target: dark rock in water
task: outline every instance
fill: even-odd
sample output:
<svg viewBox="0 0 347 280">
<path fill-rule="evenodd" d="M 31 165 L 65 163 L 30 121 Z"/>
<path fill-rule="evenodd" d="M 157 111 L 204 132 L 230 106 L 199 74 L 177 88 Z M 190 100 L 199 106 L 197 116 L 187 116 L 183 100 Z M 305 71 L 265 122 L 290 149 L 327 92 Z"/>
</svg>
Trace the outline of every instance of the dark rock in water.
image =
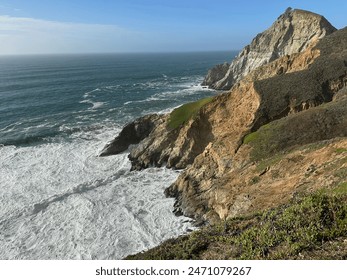
<svg viewBox="0 0 347 280">
<path fill-rule="evenodd" d="M 106 156 L 118 154 L 128 149 L 129 145 L 134 144 L 138 144 L 142 140 L 148 136 L 154 128 L 156 123 L 160 118 L 160 116 L 156 114 L 147 115 L 139 118 L 132 122 L 126 125 L 122 130 L 118 136 L 104 147 L 99 156 Z"/>
<path fill-rule="evenodd" d="M 207 85 L 215 89 L 228 90 L 250 72 L 259 67 L 283 56 L 301 52 L 308 48 L 314 42 L 332 33 L 337 30 L 324 17 L 311 12 L 295 9 L 288 8 L 273 24 L 270 28 L 259 34 L 252 40 L 251 44 L 246 46 L 232 62 L 227 70 L 223 69 L 219 66 L 212 68 L 208 73 L 202 85 Z M 223 72 L 224 76 L 220 78 Z"/>
</svg>

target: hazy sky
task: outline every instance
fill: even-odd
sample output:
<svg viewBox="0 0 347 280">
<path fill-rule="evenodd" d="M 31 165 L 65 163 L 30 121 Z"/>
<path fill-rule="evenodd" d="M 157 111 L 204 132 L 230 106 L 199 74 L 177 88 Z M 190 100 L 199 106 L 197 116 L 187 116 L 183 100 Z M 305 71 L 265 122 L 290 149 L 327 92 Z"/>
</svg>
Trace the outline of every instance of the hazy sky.
<svg viewBox="0 0 347 280">
<path fill-rule="evenodd" d="M 276 18 L 288 7 L 306 9 L 324 15 L 336 28 L 341 28 L 347 25 L 346 11 L 347 7 L 347 1 L 340 1 L 334 0 L 326 1 L 310 0 L 306 1 L 266 0 L 139 0 L 14 0 L 4 1 L 0 0 L 0 54 L 70 53 L 129 52 L 154 52 L 228 50 L 240 49 L 245 45 L 258 33 L 269 27 Z"/>
</svg>

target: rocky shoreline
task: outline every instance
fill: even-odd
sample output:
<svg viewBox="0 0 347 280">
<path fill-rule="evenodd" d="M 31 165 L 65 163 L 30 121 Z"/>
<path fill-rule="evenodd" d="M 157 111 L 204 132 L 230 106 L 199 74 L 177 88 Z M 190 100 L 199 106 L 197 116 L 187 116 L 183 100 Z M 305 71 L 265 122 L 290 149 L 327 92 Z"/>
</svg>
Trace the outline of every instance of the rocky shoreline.
<svg viewBox="0 0 347 280">
<path fill-rule="evenodd" d="M 288 9 L 269 29 L 256 36 L 250 45 L 245 47 L 232 63 L 219 65 L 210 70 L 202 84 L 213 88 L 227 90 L 208 100 L 185 105 L 177 111 L 164 115 L 151 115 L 140 118 L 124 127 L 121 133 L 101 151 L 101 157 L 125 151 L 130 144 L 138 144 L 131 147 L 129 156 L 133 170 L 139 170 L 152 166 L 162 166 L 183 170 L 176 182 L 166 189 L 165 194 L 176 199 L 173 211 L 178 215 L 186 215 L 202 223 L 217 224 L 221 221 L 266 210 L 287 203 L 298 193 L 309 193 L 321 189 L 330 189 L 345 183 L 346 168 L 347 126 L 347 28 L 337 30 L 323 17 L 307 11 Z M 179 125 L 173 126 L 173 120 L 178 114 L 187 115 Z M 188 114 L 194 108 L 194 113 Z"/>
</svg>

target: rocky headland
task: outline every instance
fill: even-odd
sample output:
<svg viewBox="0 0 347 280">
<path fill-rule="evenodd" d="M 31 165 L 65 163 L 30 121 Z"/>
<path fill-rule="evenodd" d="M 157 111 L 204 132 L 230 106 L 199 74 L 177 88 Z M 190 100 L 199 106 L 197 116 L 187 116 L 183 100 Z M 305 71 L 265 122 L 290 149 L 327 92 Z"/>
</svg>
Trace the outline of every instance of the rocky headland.
<svg viewBox="0 0 347 280">
<path fill-rule="evenodd" d="M 332 194 L 337 189 L 345 196 L 347 171 L 347 28 L 337 30 L 322 16 L 307 11 L 287 9 L 269 29 L 256 36 L 250 45 L 245 47 L 230 64 L 219 65 L 210 70 L 203 83 L 217 89 L 228 90 L 215 96 L 184 105 L 169 114 L 145 116 L 127 125 L 117 137 L 105 147 L 101 154 L 105 156 L 125 151 L 131 143 L 129 158 L 132 163 L 132 169 L 140 170 L 152 166 L 163 166 L 183 170 L 176 182 L 167 188 L 165 194 L 175 198 L 174 212 L 178 215 L 187 215 L 202 224 L 219 225 L 223 220 L 225 228 L 221 235 L 228 233 L 228 221 L 283 207 L 299 196 L 312 194 L 319 190 Z M 333 237 L 340 238 L 347 237 L 347 207 L 339 223 L 343 227 L 340 232 L 345 233 Z M 199 251 L 197 258 L 228 258 L 229 256 L 205 255 Z M 258 225 L 253 215 L 249 224 Z M 204 244 L 205 245 L 198 250 L 206 250 L 210 243 Z M 262 256 L 246 255 L 250 258 L 264 257 L 264 251 Z M 152 254 L 147 258 L 162 258 Z M 177 258 L 194 258 L 187 255 Z M 175 258 L 171 254 L 163 258 Z M 180 241 L 188 242 L 190 237 Z M 243 257 L 236 254 L 229 257 Z M 138 257 L 146 259 L 146 254 Z"/>
<path fill-rule="evenodd" d="M 324 17 L 311 12 L 295 9 L 288 8 L 273 24 L 269 29 L 259 34 L 252 40 L 251 44 L 246 46 L 230 64 L 226 64 L 218 65 L 210 70 L 202 84 L 217 89 L 228 90 L 250 72 L 258 67 L 275 60 L 283 56 L 304 51 L 311 43 L 328 35 L 337 30 Z"/>
</svg>

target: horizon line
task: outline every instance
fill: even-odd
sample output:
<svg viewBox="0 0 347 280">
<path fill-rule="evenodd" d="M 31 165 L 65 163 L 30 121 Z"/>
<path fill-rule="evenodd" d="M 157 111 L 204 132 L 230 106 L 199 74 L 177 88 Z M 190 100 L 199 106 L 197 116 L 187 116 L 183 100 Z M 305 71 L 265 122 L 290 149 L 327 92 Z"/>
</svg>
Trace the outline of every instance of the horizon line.
<svg viewBox="0 0 347 280">
<path fill-rule="evenodd" d="M 232 50 L 228 49 L 230 50 L 203 50 L 171 51 L 146 51 L 140 52 L 142 51 L 124 52 L 80 52 L 82 53 L 77 52 L 57 53 L 35 53 L 5 54 L 0 54 L 0 57 L 11 56 L 46 56 L 75 55 L 120 55 L 125 54 L 123 55 L 132 54 L 177 54 L 202 53 L 223 52 L 237 52 L 241 51 L 236 49 Z"/>
</svg>

